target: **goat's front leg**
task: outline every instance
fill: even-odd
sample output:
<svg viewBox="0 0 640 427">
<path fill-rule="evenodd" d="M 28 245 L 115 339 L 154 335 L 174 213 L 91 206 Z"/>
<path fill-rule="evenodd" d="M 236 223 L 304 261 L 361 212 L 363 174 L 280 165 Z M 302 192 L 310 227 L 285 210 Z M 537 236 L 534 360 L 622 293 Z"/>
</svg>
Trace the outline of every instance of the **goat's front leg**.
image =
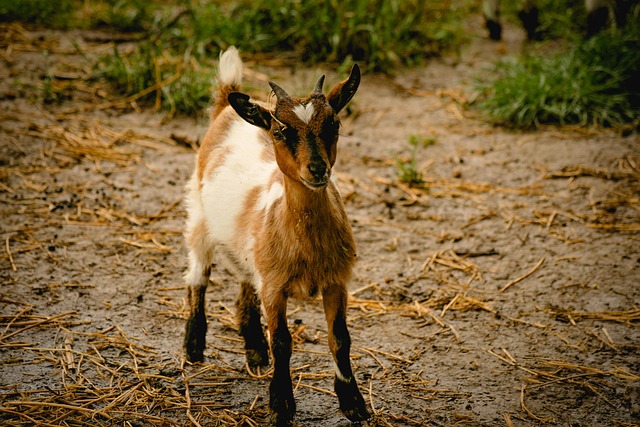
<svg viewBox="0 0 640 427">
<path fill-rule="evenodd" d="M 342 413 L 352 422 L 363 421 L 370 418 L 365 402 L 359 390 L 353 375 L 350 359 L 350 348 L 351 342 L 346 323 L 347 295 L 346 290 L 343 286 L 329 286 L 323 294 L 323 303 L 328 326 L 328 344 L 334 359 L 336 372 L 334 383 L 334 388 L 339 400 L 339 406 Z"/>
<path fill-rule="evenodd" d="M 267 366 L 269 362 L 268 351 L 268 345 L 262 327 L 260 320 L 260 304 L 253 285 L 246 280 L 242 285 L 241 291 L 238 299 L 236 303 L 237 321 L 240 333 L 243 337 L 245 342 L 245 350 L 247 363 L 251 369 L 262 366 Z"/>
<path fill-rule="evenodd" d="M 210 274 L 210 265 L 192 261 L 187 277 L 188 293 L 188 300 L 190 308 L 190 313 L 186 325 L 184 344 L 188 360 L 192 362 L 202 362 L 204 358 L 203 354 L 206 343 L 207 324 L 205 310 L 205 296 Z"/>
<path fill-rule="evenodd" d="M 271 346 L 274 362 L 273 376 L 269 387 L 270 399 L 269 404 L 272 424 L 278 427 L 290 426 L 296 410 L 290 373 L 290 359 L 292 352 L 292 338 L 287 325 L 286 313 L 287 297 L 281 293 L 263 295 L 263 300 L 271 342 Z"/>
</svg>

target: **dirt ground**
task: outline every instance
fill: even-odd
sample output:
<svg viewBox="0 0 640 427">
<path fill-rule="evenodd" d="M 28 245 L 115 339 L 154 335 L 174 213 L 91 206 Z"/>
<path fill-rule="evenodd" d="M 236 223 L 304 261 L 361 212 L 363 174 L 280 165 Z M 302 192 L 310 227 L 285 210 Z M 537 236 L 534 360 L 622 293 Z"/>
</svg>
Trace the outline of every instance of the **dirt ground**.
<svg viewBox="0 0 640 427">
<path fill-rule="evenodd" d="M 459 55 L 433 60 L 426 66 L 389 77 L 367 73 L 344 121 L 336 172 L 358 244 L 358 261 L 351 289 L 349 321 L 356 375 L 377 426 L 638 426 L 640 417 L 640 143 L 637 132 L 625 136 L 610 130 L 550 127 L 521 133 L 488 124 L 463 105 L 472 98 L 474 77 L 499 56 L 517 53 L 523 46 L 521 30 L 507 27 L 503 43 L 487 41 L 478 22 L 468 30 L 475 36 Z M 245 369 L 241 342 L 234 328 L 234 302 L 238 288 L 226 270 L 214 269 L 208 300 L 209 330 L 205 364 L 186 365 L 181 349 L 186 311 L 183 280 L 187 257 L 182 235 L 185 213 L 181 203 L 194 160 L 193 145 L 205 134 L 206 117 L 167 117 L 133 101 L 107 99 L 101 83 L 84 80 L 94 56 L 113 48 L 107 33 L 29 30 L 13 25 L 0 30 L 0 181 L 2 253 L 0 257 L 0 414 L 1 425 L 254 426 L 266 422 L 268 375 L 250 375 Z M 333 375 L 322 311 L 317 301 L 291 302 L 289 319 L 295 342 L 292 367 L 299 426 L 346 426 L 332 391 Z M 267 98 L 267 78 L 276 80 L 292 94 L 306 96 L 320 73 L 328 72 L 327 88 L 340 78 L 325 68 L 274 67 L 247 56 L 247 85 L 255 97 Z M 412 134 L 430 141 L 415 152 L 424 187 L 411 189 L 398 179 L 396 161 L 410 158 Z M 44 102 L 48 85 L 63 89 L 63 100 Z"/>
</svg>

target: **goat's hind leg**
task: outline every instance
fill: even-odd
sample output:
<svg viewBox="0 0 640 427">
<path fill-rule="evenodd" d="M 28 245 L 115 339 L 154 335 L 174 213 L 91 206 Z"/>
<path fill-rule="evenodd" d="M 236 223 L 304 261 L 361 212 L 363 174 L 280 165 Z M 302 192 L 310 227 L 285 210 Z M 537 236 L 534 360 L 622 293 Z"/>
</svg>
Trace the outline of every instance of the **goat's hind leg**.
<svg viewBox="0 0 640 427">
<path fill-rule="evenodd" d="M 187 357 L 190 362 L 202 362 L 204 358 L 203 354 L 206 344 L 207 321 L 205 312 L 206 292 L 212 265 L 195 259 L 195 255 L 191 253 L 191 259 L 189 271 L 186 276 L 188 291 L 188 300 L 190 311 L 186 326 L 184 345 Z"/>
<path fill-rule="evenodd" d="M 260 320 L 260 303 L 253 286 L 249 281 L 244 281 L 241 286 L 240 294 L 236 303 L 236 312 L 239 331 L 245 342 L 245 350 L 247 363 L 251 369 L 269 365 L 268 346 L 262 327 Z"/>
</svg>

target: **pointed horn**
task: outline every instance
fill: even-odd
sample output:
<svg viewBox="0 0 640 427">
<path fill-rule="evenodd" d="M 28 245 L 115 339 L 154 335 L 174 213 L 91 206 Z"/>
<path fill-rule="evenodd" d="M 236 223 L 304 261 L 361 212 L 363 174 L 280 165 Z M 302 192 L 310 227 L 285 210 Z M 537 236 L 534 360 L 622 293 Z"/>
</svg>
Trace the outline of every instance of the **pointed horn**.
<svg viewBox="0 0 640 427">
<path fill-rule="evenodd" d="M 322 94 L 323 86 L 325 78 L 325 75 L 321 75 L 317 82 L 316 83 L 313 93 L 316 94 Z"/>
<path fill-rule="evenodd" d="M 290 97 L 280 86 L 273 82 L 268 82 L 271 87 L 277 98 L 278 99 L 289 99 Z"/>
</svg>

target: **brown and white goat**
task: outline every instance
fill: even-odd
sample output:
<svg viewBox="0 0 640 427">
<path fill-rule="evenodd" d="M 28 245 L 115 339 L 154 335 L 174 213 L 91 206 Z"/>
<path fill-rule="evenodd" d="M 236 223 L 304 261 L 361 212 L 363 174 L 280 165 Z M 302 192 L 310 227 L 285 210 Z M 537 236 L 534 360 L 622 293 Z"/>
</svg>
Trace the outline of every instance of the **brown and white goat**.
<svg viewBox="0 0 640 427">
<path fill-rule="evenodd" d="M 289 370 L 293 340 L 287 326 L 286 310 L 288 297 L 306 298 L 321 294 L 328 327 L 328 342 L 335 364 L 334 386 L 341 410 L 350 421 L 363 421 L 370 417 L 353 375 L 350 360 L 350 337 L 346 326 L 347 286 L 356 257 L 354 238 L 338 191 L 330 178 L 336 157 L 340 123 L 338 114 L 354 95 L 360 83 L 360 70 L 355 64 L 348 78 L 340 83 L 326 96 L 322 92 L 324 76 L 320 77 L 310 97 L 303 99 L 290 97 L 277 83 L 269 82 L 277 99 L 273 110 L 238 92 L 242 77 L 242 63 L 236 49 L 231 47 L 220 58 L 217 96 L 210 126 L 197 156 L 197 166 L 189 185 L 187 198 L 188 216 L 186 236 L 191 264 L 186 275 L 190 312 L 186 327 L 185 348 L 189 361 L 202 361 L 206 334 L 205 295 L 215 251 L 216 259 L 224 258 L 241 282 L 241 291 L 236 305 L 239 330 L 245 341 L 246 359 L 251 368 L 269 364 L 268 347 L 260 320 L 260 303 L 266 318 L 274 364 L 269 403 L 272 422 L 278 426 L 290 425 L 296 409 Z"/>
</svg>

